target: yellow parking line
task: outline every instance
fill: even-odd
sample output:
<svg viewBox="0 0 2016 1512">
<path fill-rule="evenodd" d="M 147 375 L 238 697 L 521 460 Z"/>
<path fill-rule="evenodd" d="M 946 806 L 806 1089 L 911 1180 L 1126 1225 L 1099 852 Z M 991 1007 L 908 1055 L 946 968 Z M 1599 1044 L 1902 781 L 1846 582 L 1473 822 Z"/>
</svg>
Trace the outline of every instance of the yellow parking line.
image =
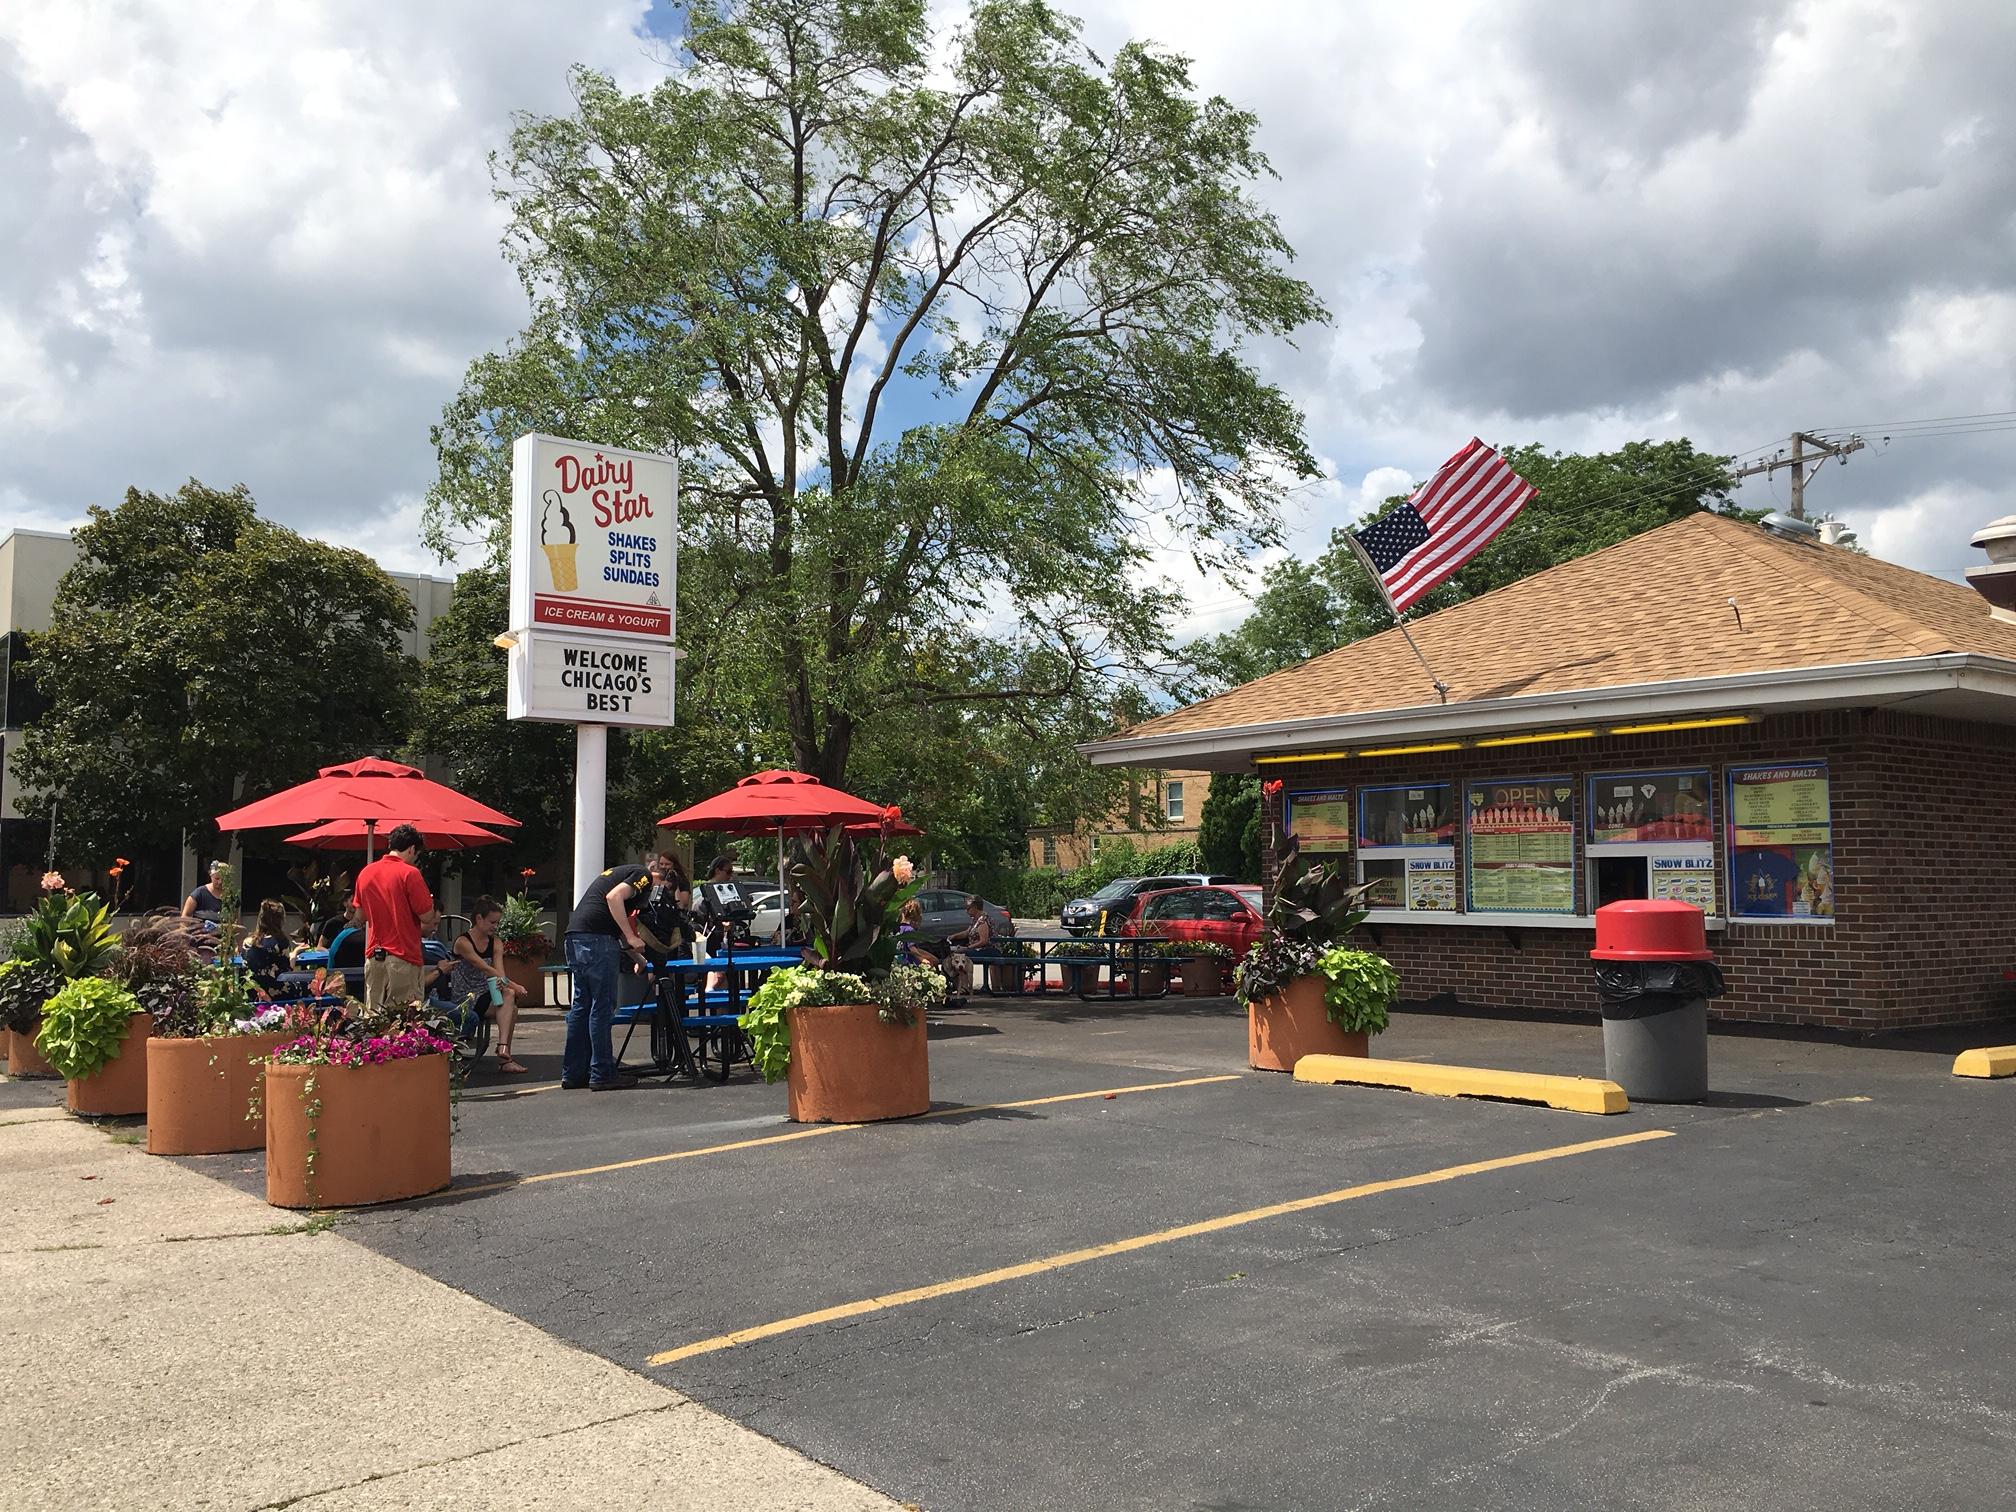
<svg viewBox="0 0 2016 1512">
<path fill-rule="evenodd" d="M 464 1102 L 483 1102 L 512 1099 L 561 1089 L 563 1083 L 557 1082 L 527 1085 L 501 1085 L 488 1087 L 476 1092 L 464 1092 L 460 1100 Z"/>
<path fill-rule="evenodd" d="M 1672 1137 L 1672 1130 L 1651 1130 L 1437 1169 L 1416 1175 L 1372 1182 L 1265 1206 L 1099 1245 L 1069 1251 L 976 1274 L 826 1308 L 680 1346 L 649 1357 L 647 1364 L 654 1367 L 830 1322 L 969 1291 L 1138 1250 L 1378 1194 L 1441 1183 L 1469 1176 Z"/>
<path fill-rule="evenodd" d="M 580 1168 L 457 1187 L 413 1199 L 417 1202 L 436 1201 L 579 1177 L 605 1173 L 794 1141 L 868 1127 L 864 1124 L 819 1124 L 793 1131 L 693 1149 Z M 1131 1085 L 984 1105 L 958 1105 L 930 1110 L 911 1122 L 985 1112 L 1045 1106 L 1076 1101 L 1176 1089 L 1239 1080 L 1237 1073 L 1152 1084 Z"/>
</svg>

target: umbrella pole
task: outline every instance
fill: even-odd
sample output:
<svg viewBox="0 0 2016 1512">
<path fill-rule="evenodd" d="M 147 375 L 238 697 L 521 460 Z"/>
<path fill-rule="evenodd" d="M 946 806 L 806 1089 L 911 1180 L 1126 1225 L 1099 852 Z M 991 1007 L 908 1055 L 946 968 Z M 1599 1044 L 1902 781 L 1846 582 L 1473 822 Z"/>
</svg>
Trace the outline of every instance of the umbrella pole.
<svg viewBox="0 0 2016 1512">
<path fill-rule="evenodd" d="M 785 829 L 780 825 L 777 832 L 778 846 L 778 868 L 780 919 L 775 943 L 778 948 L 783 948 L 787 932 L 788 915 L 791 901 L 789 884 L 785 866 Z"/>
<path fill-rule="evenodd" d="M 371 863 L 373 856 L 373 841 L 375 833 L 375 819 L 366 819 L 365 824 L 365 830 L 366 848 L 365 853 L 367 865 Z"/>
</svg>

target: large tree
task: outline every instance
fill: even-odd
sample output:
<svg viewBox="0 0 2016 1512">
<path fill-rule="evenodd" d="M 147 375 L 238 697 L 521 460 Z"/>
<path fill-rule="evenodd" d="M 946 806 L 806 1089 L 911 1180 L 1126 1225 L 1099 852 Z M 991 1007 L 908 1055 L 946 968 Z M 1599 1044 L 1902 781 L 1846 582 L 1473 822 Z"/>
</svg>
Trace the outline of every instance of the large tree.
<svg viewBox="0 0 2016 1512">
<path fill-rule="evenodd" d="M 681 712 L 719 744 L 845 782 L 859 754 L 931 739 L 959 754 L 1006 749 L 1064 707 L 1102 709 L 1114 687 L 1165 677 L 1168 601 L 1145 570 L 1151 536 L 1220 563 L 1275 539 L 1282 488 L 1314 471 L 1296 409 L 1249 365 L 1245 342 L 1286 336 L 1324 315 L 1250 186 L 1268 171 L 1251 113 L 1196 95 L 1184 60 L 1132 43 L 1104 63 L 1080 42 L 1077 24 L 1036 0 L 982 0 L 951 38 L 933 38 L 924 0 L 727 0 L 690 6 L 681 68 L 645 95 L 579 71 L 571 115 L 522 119 L 496 166 L 510 217 L 506 246 L 530 297 L 529 323 L 507 350 L 477 360 L 434 434 L 441 467 L 428 512 L 437 539 L 471 527 L 502 531 L 511 438 L 532 429 L 677 454 L 682 464 Z"/>
<path fill-rule="evenodd" d="M 25 734 L 17 771 L 29 794 L 16 805 L 25 813 L 47 813 L 52 795 L 60 806 L 61 846 L 67 856 L 104 862 L 120 849 L 175 844 L 230 807 L 239 793 L 257 795 L 311 775 L 319 764 L 404 745 L 413 665 L 399 639 L 413 625 L 413 607 L 395 583 L 367 557 L 262 520 L 244 487 L 218 491 L 193 480 L 168 496 L 132 489 L 116 510 L 95 506 L 75 537 L 80 558 L 57 585 L 50 630 L 32 638 L 34 677 L 51 707 Z"/>
</svg>

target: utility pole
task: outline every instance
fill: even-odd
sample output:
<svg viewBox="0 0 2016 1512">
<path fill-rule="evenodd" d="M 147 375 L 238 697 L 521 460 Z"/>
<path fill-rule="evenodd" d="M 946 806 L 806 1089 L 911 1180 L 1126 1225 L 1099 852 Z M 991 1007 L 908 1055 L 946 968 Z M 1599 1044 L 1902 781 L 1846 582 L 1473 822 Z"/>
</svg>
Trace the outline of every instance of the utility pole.
<svg viewBox="0 0 2016 1512">
<path fill-rule="evenodd" d="M 1771 475 L 1782 468 L 1791 468 L 1791 492 L 1790 515 L 1796 519 L 1805 519 L 1804 496 L 1806 484 L 1828 459 L 1844 462 L 1849 455 L 1864 448 L 1866 443 L 1860 435 L 1850 435 L 1839 441 L 1828 441 L 1806 432 L 1794 432 L 1790 438 L 1790 455 L 1782 449 L 1766 459 L 1735 470 L 1732 476 L 1738 479 L 1757 474 Z M 1811 447 L 1817 455 L 1808 454 Z"/>
</svg>

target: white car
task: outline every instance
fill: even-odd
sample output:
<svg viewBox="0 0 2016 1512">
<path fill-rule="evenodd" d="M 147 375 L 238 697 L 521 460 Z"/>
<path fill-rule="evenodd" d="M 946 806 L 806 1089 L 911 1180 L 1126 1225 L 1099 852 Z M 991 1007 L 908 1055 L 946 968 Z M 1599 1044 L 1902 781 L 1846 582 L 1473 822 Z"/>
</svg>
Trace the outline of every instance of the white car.
<svg viewBox="0 0 2016 1512">
<path fill-rule="evenodd" d="M 750 938 L 761 943 L 768 943 L 775 939 L 782 920 L 781 894 L 773 888 L 751 893 L 750 902 L 756 913 L 748 926 Z"/>
</svg>

